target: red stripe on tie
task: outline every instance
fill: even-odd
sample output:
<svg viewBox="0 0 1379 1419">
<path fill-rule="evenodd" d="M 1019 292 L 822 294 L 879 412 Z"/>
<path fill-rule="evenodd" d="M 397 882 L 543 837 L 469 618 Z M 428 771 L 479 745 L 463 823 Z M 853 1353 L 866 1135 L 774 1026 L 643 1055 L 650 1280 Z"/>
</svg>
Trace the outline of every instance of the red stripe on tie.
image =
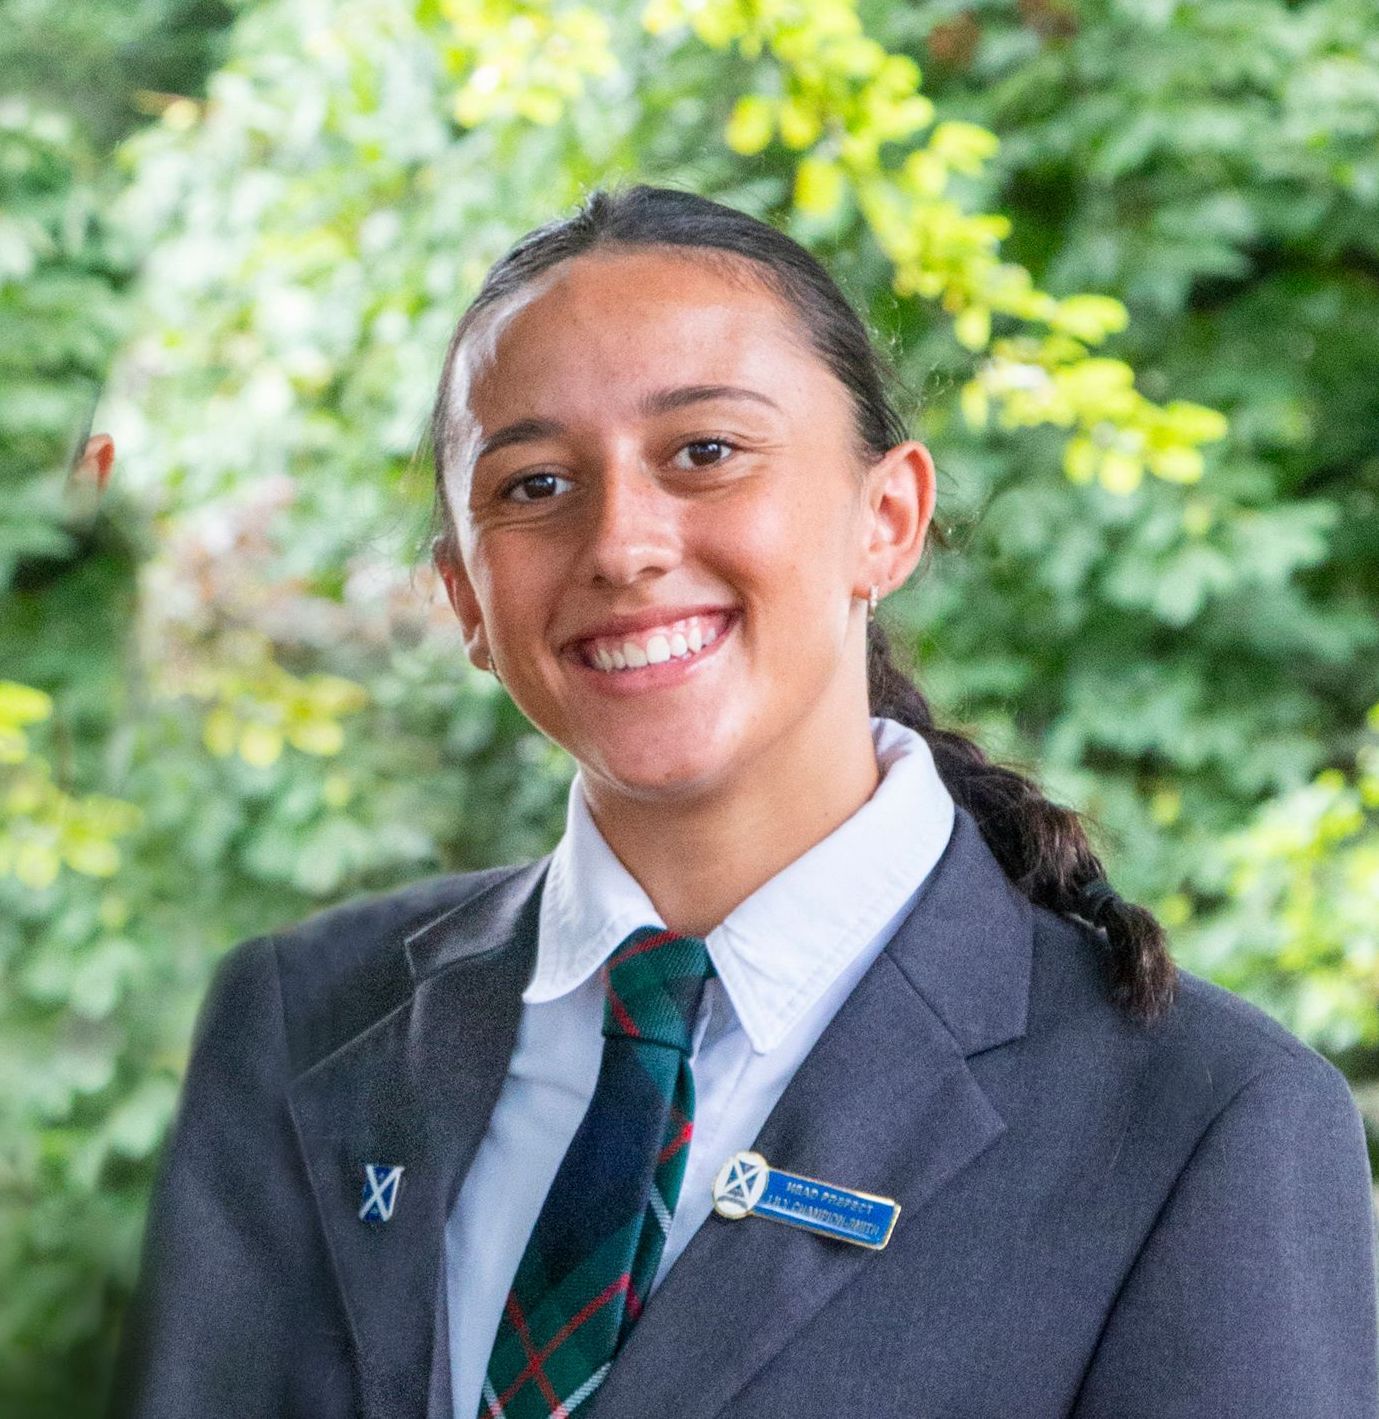
<svg viewBox="0 0 1379 1419">
<path fill-rule="evenodd" d="M 610 969 L 636 956 L 655 949 L 677 938 L 677 933 L 665 930 L 625 947 L 612 957 L 609 962 Z"/>
<path fill-rule="evenodd" d="M 629 1036 L 633 1038 L 641 1038 L 642 1033 L 628 1011 L 612 988 L 611 982 L 606 982 L 606 990 L 608 1002 L 618 1026 Z"/>
<path fill-rule="evenodd" d="M 509 1316 L 518 1332 L 528 1357 L 528 1365 L 517 1375 L 508 1388 L 498 1399 L 499 1408 L 503 1409 L 515 1393 L 528 1378 L 536 1377 L 548 1403 L 558 1410 L 561 1404 L 540 1366 L 570 1335 L 606 1304 L 619 1294 L 626 1292 L 631 1298 L 630 1273 L 623 1273 L 557 1330 L 545 1347 L 537 1353 L 529 1344 L 529 1337 L 513 1294 L 509 1292 Z"/>
<path fill-rule="evenodd" d="M 693 1131 L 693 1121 L 686 1121 L 676 1135 L 658 1154 L 657 1165 L 662 1165 L 680 1149 L 690 1141 Z"/>
<path fill-rule="evenodd" d="M 510 1290 L 505 1307 L 509 1318 L 521 1342 L 529 1364 L 507 1392 L 498 1399 L 499 1408 L 503 1409 L 514 1392 L 529 1376 L 535 1379 L 549 1407 L 553 1410 L 560 1408 L 561 1402 L 553 1387 L 541 1367 L 546 1354 L 538 1354 L 535 1348 L 514 1292 Z"/>
</svg>

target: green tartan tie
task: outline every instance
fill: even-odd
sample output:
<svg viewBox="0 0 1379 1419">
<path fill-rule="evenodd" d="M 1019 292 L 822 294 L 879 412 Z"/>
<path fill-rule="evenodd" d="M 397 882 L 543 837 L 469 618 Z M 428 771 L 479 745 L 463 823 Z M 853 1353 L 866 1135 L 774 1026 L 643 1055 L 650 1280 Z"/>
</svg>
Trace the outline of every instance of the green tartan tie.
<svg viewBox="0 0 1379 1419">
<path fill-rule="evenodd" d="M 597 1389 L 640 1312 L 658 1268 L 681 1187 L 693 1124 L 694 1090 L 689 1058 L 691 1036 L 705 984 L 713 970 L 704 941 L 645 926 L 630 934 L 611 956 L 605 971 L 604 1047 L 595 1091 L 544 1202 L 507 1297 L 483 1387 L 478 1419 L 564 1419 Z"/>
</svg>

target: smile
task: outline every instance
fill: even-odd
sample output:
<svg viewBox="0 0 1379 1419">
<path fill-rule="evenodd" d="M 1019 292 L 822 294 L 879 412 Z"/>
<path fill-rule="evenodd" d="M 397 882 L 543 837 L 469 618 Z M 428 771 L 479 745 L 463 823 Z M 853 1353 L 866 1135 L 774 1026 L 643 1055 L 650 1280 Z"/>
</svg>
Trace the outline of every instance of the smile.
<svg viewBox="0 0 1379 1419">
<path fill-rule="evenodd" d="M 592 668 L 611 674 L 667 663 L 673 660 L 691 660 L 709 647 L 724 633 L 731 619 L 731 612 L 722 612 L 697 615 L 655 626 L 625 636 L 595 637 L 582 642 L 578 648 L 581 659 Z"/>
</svg>

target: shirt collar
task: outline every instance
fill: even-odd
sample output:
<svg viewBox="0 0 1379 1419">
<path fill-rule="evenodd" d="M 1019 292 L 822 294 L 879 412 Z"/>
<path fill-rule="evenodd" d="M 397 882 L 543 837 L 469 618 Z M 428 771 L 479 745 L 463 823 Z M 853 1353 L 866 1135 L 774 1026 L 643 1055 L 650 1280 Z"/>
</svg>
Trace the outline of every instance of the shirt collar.
<svg viewBox="0 0 1379 1419">
<path fill-rule="evenodd" d="M 955 809 L 923 737 L 893 720 L 874 718 L 870 723 L 882 778 L 872 796 L 851 817 L 745 899 L 706 938 L 709 954 L 735 1012 L 754 1049 L 761 1054 L 774 1048 L 914 893 L 936 863 L 951 835 Z M 537 963 L 522 1000 L 535 1003 L 561 997 L 584 982 L 634 928 L 663 923 L 645 892 L 608 846 L 594 822 L 577 774 L 569 793 L 565 833 L 554 852 L 541 900 Z"/>
</svg>

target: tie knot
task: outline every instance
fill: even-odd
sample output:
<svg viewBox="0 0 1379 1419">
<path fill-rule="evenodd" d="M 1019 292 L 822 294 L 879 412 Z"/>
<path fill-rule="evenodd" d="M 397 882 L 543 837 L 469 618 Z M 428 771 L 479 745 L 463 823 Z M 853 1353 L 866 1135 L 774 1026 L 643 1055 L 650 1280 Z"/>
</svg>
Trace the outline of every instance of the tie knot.
<svg viewBox="0 0 1379 1419">
<path fill-rule="evenodd" d="M 692 1033 L 706 981 L 715 972 L 703 939 L 679 935 L 657 927 L 642 927 L 631 933 L 610 957 L 605 977 L 606 1001 L 603 1032 L 605 1036 L 630 1038 L 669 1046 L 689 1054 Z"/>
</svg>

